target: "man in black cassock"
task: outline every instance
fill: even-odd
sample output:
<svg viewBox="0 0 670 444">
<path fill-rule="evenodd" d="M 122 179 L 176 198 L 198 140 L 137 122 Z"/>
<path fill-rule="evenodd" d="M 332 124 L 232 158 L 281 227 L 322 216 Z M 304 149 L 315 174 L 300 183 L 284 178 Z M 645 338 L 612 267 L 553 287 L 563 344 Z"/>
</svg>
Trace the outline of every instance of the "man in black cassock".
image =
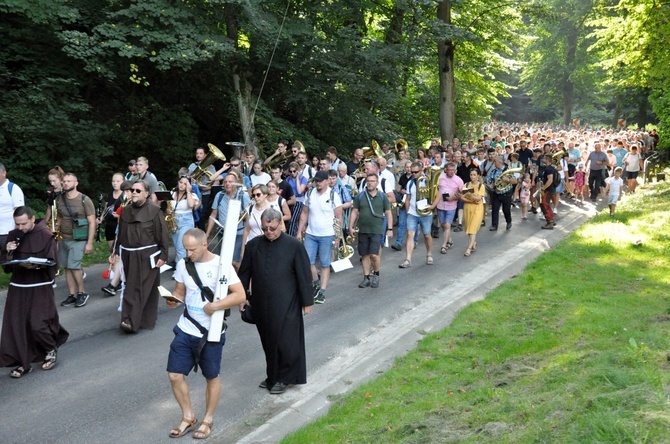
<svg viewBox="0 0 670 444">
<path fill-rule="evenodd" d="M 10 373 L 10 377 L 19 378 L 32 370 L 31 362 L 43 361 L 42 370 L 51 370 L 56 362 L 57 348 L 68 340 L 69 333 L 60 325 L 52 287 L 57 269 L 57 250 L 56 243 L 44 220 L 36 221 L 32 210 L 26 206 L 20 206 L 13 213 L 16 228 L 8 233 L 7 250 L 2 252 L 2 261 L 34 257 L 54 261 L 53 265 L 49 266 L 23 263 L 3 266 L 5 272 L 12 273 L 5 306 L 0 344 L 0 367 L 18 366 Z"/>
<path fill-rule="evenodd" d="M 310 266 L 307 254 L 302 244 L 296 239 L 282 232 L 280 228 L 282 215 L 278 210 L 266 209 L 261 216 L 261 224 L 264 235 L 256 237 L 247 244 L 238 275 L 245 289 L 252 288 L 252 294 L 247 297 L 266 357 L 266 379 L 261 382 L 259 387 L 269 389 L 271 394 L 282 394 L 290 384 L 306 384 L 306 360 L 303 316 L 311 312 L 314 302 Z"/>
<path fill-rule="evenodd" d="M 127 333 L 136 333 L 140 328 L 153 329 L 157 319 L 159 293 L 157 288 L 160 284 L 160 267 L 168 260 L 169 239 L 164 217 L 160 207 L 151 201 L 149 187 L 146 182 L 139 180 L 134 182 L 131 188 L 131 204 L 125 207 L 120 216 L 118 238 L 117 242 L 125 276 L 125 287 L 123 295 L 121 323 L 120 328 Z"/>
</svg>

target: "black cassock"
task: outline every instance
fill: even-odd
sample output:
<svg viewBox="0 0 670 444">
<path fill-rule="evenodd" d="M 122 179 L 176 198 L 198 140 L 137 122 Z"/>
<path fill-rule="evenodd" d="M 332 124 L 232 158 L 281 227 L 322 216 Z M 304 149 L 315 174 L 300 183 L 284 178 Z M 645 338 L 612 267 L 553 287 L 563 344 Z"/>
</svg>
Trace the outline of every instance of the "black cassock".
<svg viewBox="0 0 670 444">
<path fill-rule="evenodd" d="M 0 344 L 0 367 L 21 366 L 27 369 L 32 362 L 43 361 L 47 352 L 57 348 L 68 340 L 69 333 L 60 325 L 52 284 L 58 267 L 55 265 L 38 269 L 30 269 L 17 265 L 4 266 L 5 271 L 12 274 L 5 306 Z M 41 219 L 32 230 L 25 234 L 19 230 L 9 231 L 8 242 L 21 238 L 18 248 L 14 251 L 12 259 L 23 259 L 34 257 L 57 260 L 56 243 L 45 222 Z M 4 261 L 6 252 L 2 253 Z"/>
<path fill-rule="evenodd" d="M 286 384 L 306 384 L 306 366 L 305 339 L 302 307 L 313 305 L 314 301 L 309 260 L 303 245 L 297 239 L 283 233 L 276 240 L 270 241 L 264 236 L 259 236 L 251 240 L 246 246 L 238 276 L 247 290 L 251 282 L 252 292 L 249 299 L 266 358 L 268 387 L 272 387 L 277 381 Z"/>
</svg>

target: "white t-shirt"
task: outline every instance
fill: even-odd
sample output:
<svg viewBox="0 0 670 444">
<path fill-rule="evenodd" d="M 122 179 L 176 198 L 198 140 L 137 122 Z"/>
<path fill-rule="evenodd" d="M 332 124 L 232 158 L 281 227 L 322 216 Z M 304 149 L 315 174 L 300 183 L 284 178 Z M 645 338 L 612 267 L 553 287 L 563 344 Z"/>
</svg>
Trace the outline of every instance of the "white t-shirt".
<svg viewBox="0 0 670 444">
<path fill-rule="evenodd" d="M 640 167 L 639 163 L 640 159 L 640 155 L 639 154 L 635 154 L 629 153 L 625 159 L 626 163 L 626 171 L 633 172 L 638 172 L 640 171 Z"/>
<path fill-rule="evenodd" d="M 249 175 L 251 181 L 252 187 L 260 184 L 263 185 L 267 185 L 267 183 L 271 180 L 271 176 L 264 172 L 260 175 L 251 174 L 250 177 Z"/>
<path fill-rule="evenodd" d="M 613 176 L 613 177 L 608 178 L 607 181 L 609 185 L 609 195 L 613 195 L 618 196 L 624 183 L 622 178 L 617 178 Z"/>
<path fill-rule="evenodd" d="M 16 227 L 13 216 L 14 209 L 25 204 L 24 199 L 24 195 L 21 189 L 17 184 L 13 184 L 11 196 L 9 192 L 9 181 L 7 178 L 1 186 L 0 184 L 0 234 L 5 235 Z"/>
<path fill-rule="evenodd" d="M 396 183 L 395 176 L 389 170 L 385 169 L 379 173 L 380 179 L 379 181 L 381 186 L 382 178 L 386 180 L 384 185 L 384 189 L 385 194 L 393 191 L 396 187 Z"/>
<path fill-rule="evenodd" d="M 185 261 L 183 259 L 178 262 L 174 277 L 176 281 L 184 284 L 186 288 L 185 300 L 185 304 L 191 317 L 197 321 L 204 328 L 209 329 L 210 325 L 211 317 L 204 312 L 203 308 L 208 302 L 206 298 L 203 302 L 200 290 L 186 270 Z M 195 267 L 202 284 L 209 287 L 214 291 L 217 283 L 219 271 L 219 256 L 215 254 L 213 260 L 206 262 L 196 262 Z M 176 325 L 185 333 L 200 338 L 202 335 L 196 326 L 182 315 Z M 241 282 L 231 264 L 228 280 L 229 286 Z"/>
<path fill-rule="evenodd" d="M 192 209 L 188 207 L 188 200 L 184 195 L 178 202 L 174 200 L 171 201 L 175 214 L 187 214 L 193 211 Z M 195 193 L 191 193 L 194 200 L 196 206 L 199 200 Z M 173 193 L 173 197 L 176 196 L 176 193 Z"/>
<path fill-rule="evenodd" d="M 305 233 L 315 236 L 334 236 L 333 222 L 335 215 L 334 210 L 338 207 L 342 206 L 342 202 L 338 193 L 331 193 L 331 189 L 329 186 L 321 195 L 315 188 L 309 193 L 309 197 L 304 204 L 309 207 L 308 225 Z M 333 198 L 333 202 L 331 202 L 331 194 Z"/>
</svg>

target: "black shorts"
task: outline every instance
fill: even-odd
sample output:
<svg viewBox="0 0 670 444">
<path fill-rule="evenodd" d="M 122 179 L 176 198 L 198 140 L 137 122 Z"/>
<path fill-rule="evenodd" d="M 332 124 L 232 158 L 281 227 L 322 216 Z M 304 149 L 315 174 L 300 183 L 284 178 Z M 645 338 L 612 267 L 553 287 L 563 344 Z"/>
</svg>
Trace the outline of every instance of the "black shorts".
<svg viewBox="0 0 670 444">
<path fill-rule="evenodd" d="M 568 173 L 569 181 L 574 181 L 574 175 L 576 170 L 576 166 L 572 164 L 568 164 Z"/>
<path fill-rule="evenodd" d="M 358 244 L 358 251 L 360 256 L 375 255 L 379 255 L 380 250 L 381 246 L 382 236 L 381 234 L 373 234 L 359 233 Z"/>
<path fill-rule="evenodd" d="M 639 172 L 637 171 L 634 172 L 628 171 L 627 170 L 626 175 L 627 179 L 636 179 L 638 176 Z"/>
<path fill-rule="evenodd" d="M 116 234 L 118 224 L 119 223 L 115 220 L 108 221 L 105 221 L 105 237 L 106 241 L 114 241 Z"/>
</svg>

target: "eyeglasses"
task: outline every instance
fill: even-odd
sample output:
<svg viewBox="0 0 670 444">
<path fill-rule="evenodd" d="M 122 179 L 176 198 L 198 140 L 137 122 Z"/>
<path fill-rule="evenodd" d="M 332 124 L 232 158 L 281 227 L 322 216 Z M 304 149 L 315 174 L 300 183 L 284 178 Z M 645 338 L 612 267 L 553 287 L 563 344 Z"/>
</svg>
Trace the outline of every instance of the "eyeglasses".
<svg viewBox="0 0 670 444">
<path fill-rule="evenodd" d="M 138 194 L 143 192 L 146 190 L 134 188 L 131 188 L 131 192 L 134 193 L 138 193 Z"/>
<path fill-rule="evenodd" d="M 260 197 L 264 195 L 261 193 L 254 193 L 253 196 L 256 197 Z"/>
<path fill-rule="evenodd" d="M 272 232 L 276 231 L 279 227 L 279 225 L 278 223 L 275 227 L 265 226 L 261 227 L 262 231 L 265 232 Z"/>
</svg>

